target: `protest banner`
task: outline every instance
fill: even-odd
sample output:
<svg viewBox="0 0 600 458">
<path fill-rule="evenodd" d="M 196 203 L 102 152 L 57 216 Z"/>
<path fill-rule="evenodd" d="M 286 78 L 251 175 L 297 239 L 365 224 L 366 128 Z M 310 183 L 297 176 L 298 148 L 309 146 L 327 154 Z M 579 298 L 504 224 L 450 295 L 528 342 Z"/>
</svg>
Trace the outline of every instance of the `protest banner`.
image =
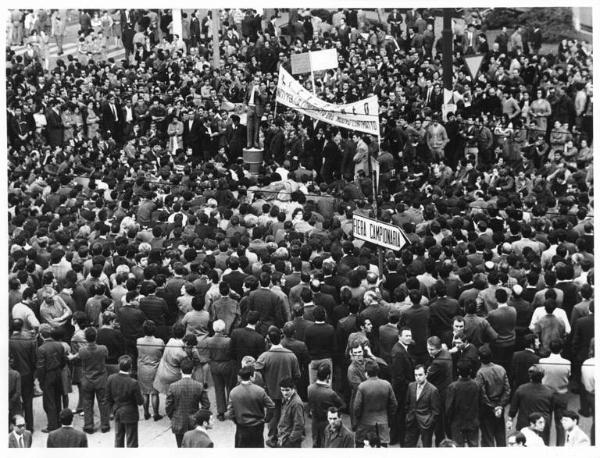
<svg viewBox="0 0 600 458">
<path fill-rule="evenodd" d="M 277 90 L 276 102 L 294 109 L 314 119 L 351 130 L 358 131 L 377 136 L 379 135 L 379 106 L 377 97 L 373 96 L 353 103 L 341 105 L 334 104 L 321 100 L 305 88 L 284 69 L 280 68 Z"/>
</svg>

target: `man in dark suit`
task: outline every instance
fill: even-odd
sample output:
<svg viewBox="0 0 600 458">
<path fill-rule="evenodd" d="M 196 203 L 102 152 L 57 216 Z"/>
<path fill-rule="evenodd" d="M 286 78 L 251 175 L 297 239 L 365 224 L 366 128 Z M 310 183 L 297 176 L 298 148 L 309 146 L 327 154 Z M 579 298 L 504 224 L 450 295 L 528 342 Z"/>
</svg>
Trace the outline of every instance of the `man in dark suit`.
<svg viewBox="0 0 600 458">
<path fill-rule="evenodd" d="M 282 346 L 290 350 L 295 354 L 300 366 L 301 376 L 297 383 L 297 390 L 302 400 L 306 401 L 307 397 L 307 388 L 309 384 L 309 379 L 308 368 L 310 361 L 310 357 L 307 346 L 304 342 L 295 337 L 296 329 L 293 322 L 287 322 L 282 329 L 283 337 L 281 341 Z"/>
<path fill-rule="evenodd" d="M 119 373 L 111 375 L 108 379 L 106 386 L 106 401 L 108 409 L 114 414 L 115 424 L 115 448 L 123 448 L 125 445 L 125 437 L 127 440 L 127 448 L 138 448 L 138 431 L 139 411 L 138 406 L 143 404 L 143 399 L 138 382 L 131 377 L 130 373 L 132 366 L 132 358 L 128 355 L 124 355 L 119 358 L 118 364 L 119 366 Z"/>
<path fill-rule="evenodd" d="M 262 335 L 266 335 L 269 326 L 274 325 L 281 329 L 284 323 L 283 315 L 284 307 L 282 299 L 270 290 L 272 285 L 270 273 L 262 272 L 259 277 L 260 286 L 249 294 L 248 299 L 248 310 L 255 310 L 259 312 L 260 322 L 257 329 Z"/>
<path fill-rule="evenodd" d="M 332 295 L 322 292 L 322 285 L 320 281 L 314 278 L 310 283 L 310 288 L 313 293 L 313 302 L 318 306 L 322 306 L 325 310 L 327 314 L 327 323 L 336 324 L 332 322 L 333 310 L 336 305 L 335 300 Z"/>
<path fill-rule="evenodd" d="M 282 119 L 277 118 L 274 123 L 274 128 L 269 131 L 268 144 L 265 145 L 265 159 L 274 159 L 277 163 L 281 164 L 283 161 L 285 149 L 285 132 L 283 128 L 284 124 Z"/>
<path fill-rule="evenodd" d="M 308 401 L 309 411 L 312 416 L 312 429 L 313 448 L 323 448 L 325 438 L 324 431 L 328 423 L 327 418 L 327 412 L 330 407 L 341 408 L 345 407 L 345 403 L 335 391 L 330 386 L 332 368 L 327 364 L 322 362 L 317 371 L 317 381 L 308 387 Z"/>
<path fill-rule="evenodd" d="M 563 298 L 564 296 L 562 307 L 569 318 L 574 307 L 581 299 L 578 288 L 573 281 L 573 266 L 567 266 L 564 262 L 559 262 L 555 267 L 556 271 L 557 281 L 555 287 L 564 293 Z"/>
<path fill-rule="evenodd" d="M 525 349 L 514 353 L 512 360 L 510 376 L 511 388 L 513 392 L 520 386 L 528 382 L 529 378 L 528 369 L 539 362 L 540 358 L 535 351 L 535 341 L 536 339 L 534 334 L 526 334 L 523 339 L 525 344 Z"/>
<path fill-rule="evenodd" d="M 13 415 L 12 424 L 13 422 L 13 431 L 9 435 L 9 448 L 31 448 L 32 442 L 32 432 L 26 429 L 26 424 L 25 420 L 22 415 Z"/>
<path fill-rule="evenodd" d="M 346 275 L 356 267 L 358 266 L 358 261 L 354 253 L 354 246 L 351 242 L 347 241 L 342 244 L 344 255 L 342 256 L 337 264 L 337 270 L 340 275 Z"/>
<path fill-rule="evenodd" d="M 88 10 L 80 10 L 79 17 L 79 22 L 81 31 L 87 36 L 89 32 L 93 31 L 91 23 L 91 17 Z"/>
<path fill-rule="evenodd" d="M 427 348 L 427 339 L 429 332 L 429 309 L 421 304 L 421 300 L 422 296 L 419 290 L 415 289 L 409 291 L 409 297 L 413 305 L 401 314 L 400 322 L 402 326 L 406 326 L 411 329 L 414 341 L 414 354 L 415 362 L 419 364 L 425 363 L 428 359 Z"/>
<path fill-rule="evenodd" d="M 314 322 L 305 318 L 304 317 L 304 309 L 302 304 L 295 304 L 292 309 L 292 321 L 289 322 L 295 326 L 295 336 L 298 340 L 305 341 L 305 337 L 306 329 L 314 324 Z"/>
<path fill-rule="evenodd" d="M 196 427 L 192 430 L 189 431 L 184 434 L 182 442 L 182 448 L 214 448 L 214 443 L 208 435 L 207 430 L 212 424 L 212 414 L 210 410 L 201 409 L 193 416 Z"/>
<path fill-rule="evenodd" d="M 532 366 L 529 370 L 530 382 L 520 386 L 515 392 L 512 398 L 507 423 L 507 429 L 512 428 L 514 416 L 517 416 L 516 428 L 519 430 L 529 425 L 529 415 L 534 412 L 539 412 L 544 416 L 546 423 L 542 436 L 545 444 L 549 445 L 550 434 L 551 416 L 554 409 L 555 389 L 543 384 L 542 381 L 544 374 L 543 370 L 537 366 Z"/>
<path fill-rule="evenodd" d="M 412 333 L 409 327 L 400 327 L 398 341 L 391 350 L 391 365 L 392 385 L 396 397 L 398 401 L 398 409 L 396 414 L 391 421 L 390 444 L 394 444 L 399 443 L 402 448 L 405 444 L 405 422 L 406 418 L 405 403 L 406 396 L 409 384 L 413 380 L 414 368 L 414 362 L 409 352 L 409 347 L 412 343 Z"/>
<path fill-rule="evenodd" d="M 93 327 L 87 327 L 84 332 L 87 344 L 79 349 L 79 353 L 69 358 L 81 361 L 82 370 L 81 391 L 83 397 L 84 415 L 84 432 L 91 434 L 94 432 L 94 396 L 96 399 L 100 413 L 101 429 L 103 433 L 110 430 L 109 419 L 109 415 L 106 403 L 106 385 L 108 375 L 106 365 L 106 359 L 108 356 L 108 351 L 107 346 L 96 344 L 97 330 Z"/>
<path fill-rule="evenodd" d="M 171 428 L 176 438 L 177 446 L 181 448 L 184 435 L 187 431 L 191 429 L 190 416 L 195 413 L 201 408 L 206 409 L 210 409 L 210 401 L 202 383 L 192 379 L 193 364 L 191 360 L 186 359 L 181 362 L 182 379 L 176 382 L 172 383 L 169 387 L 166 400 L 166 412 L 171 421 Z"/>
<path fill-rule="evenodd" d="M 259 135 L 261 118 L 264 113 L 266 98 L 266 94 L 261 90 L 260 85 L 259 77 L 255 74 L 249 82 L 249 83 L 245 99 L 247 106 L 247 148 L 258 148 L 259 142 Z"/>
<path fill-rule="evenodd" d="M 198 160 L 200 159 L 201 152 L 200 148 L 201 120 L 197 117 L 195 111 L 184 113 L 182 123 L 183 121 L 183 132 L 182 136 L 183 140 L 183 146 L 185 150 L 192 149 L 192 156 Z"/>
<path fill-rule="evenodd" d="M 240 268 L 239 261 L 237 257 L 230 257 L 228 261 L 228 265 L 231 270 L 231 272 L 225 275 L 223 275 L 222 280 L 228 284 L 231 289 L 241 296 L 243 296 L 243 283 L 247 275 Z"/>
<path fill-rule="evenodd" d="M 143 311 L 142 311 L 130 301 L 125 300 L 120 308 L 118 307 L 117 316 L 121 332 L 124 337 L 125 345 L 125 352 L 130 355 L 131 355 L 135 362 L 137 359 L 137 354 L 136 339 L 144 336 L 143 325 L 146 320 L 146 316 Z"/>
<path fill-rule="evenodd" d="M 246 327 L 234 329 L 231 335 L 231 339 L 230 346 L 232 354 L 237 361 L 239 367 L 243 357 L 248 355 L 256 358 L 265 351 L 265 342 L 264 338 L 260 333 L 256 331 L 256 326 L 259 319 L 259 312 L 255 311 L 249 311 L 246 318 L 247 322 Z"/>
<path fill-rule="evenodd" d="M 14 369 L 21 375 L 21 393 L 23 408 L 27 428 L 30 432 L 34 430 L 33 408 L 32 406 L 34 394 L 34 375 L 36 367 L 36 355 L 37 345 L 35 340 L 27 333 L 22 332 L 23 322 L 20 318 L 12 321 L 12 333 L 9 342 L 9 353 L 14 365 Z"/>
<path fill-rule="evenodd" d="M 229 156 L 230 160 L 234 161 L 238 158 L 242 157 L 243 149 L 246 144 L 247 138 L 247 131 L 246 127 L 240 124 L 240 117 L 235 114 L 231 115 L 232 124 L 227 126 L 225 134 L 229 147 Z"/>
<path fill-rule="evenodd" d="M 46 132 L 48 143 L 52 148 L 63 145 L 64 137 L 64 127 L 61 116 L 60 108 L 61 102 L 58 100 L 54 100 L 50 104 L 50 108 L 45 113 L 46 119 L 47 121 Z"/>
<path fill-rule="evenodd" d="M 101 129 L 105 132 L 111 131 L 112 135 L 112 138 L 119 141 L 121 136 L 122 112 L 121 108 L 117 103 L 116 98 L 114 94 L 110 94 L 107 99 L 106 103 L 102 105 L 101 112 Z"/>
<path fill-rule="evenodd" d="M 405 447 L 416 447 L 420 435 L 424 447 L 432 447 L 432 440 L 434 428 L 441 411 L 440 397 L 437 388 L 426 380 L 425 369 L 423 365 L 417 365 L 414 370 L 415 382 L 411 382 L 408 388 L 406 400 L 406 434 Z"/>
<path fill-rule="evenodd" d="M 170 338 L 168 325 L 169 309 L 166 300 L 156 294 L 157 286 L 155 282 L 151 281 L 142 283 L 142 287 L 146 289 L 146 296 L 140 299 L 139 308 L 145 315 L 148 319 L 154 321 L 157 326 L 157 332 L 156 336 L 162 339 L 166 342 Z"/>
<path fill-rule="evenodd" d="M 457 300 L 447 296 L 446 284 L 442 281 L 438 281 L 435 285 L 435 289 L 437 297 L 429 303 L 430 318 L 430 322 L 429 322 L 431 335 L 437 336 L 442 338 L 445 333 L 452 330 L 453 318 L 459 314 L 459 304 Z"/>
<path fill-rule="evenodd" d="M 197 46 L 200 40 L 201 36 L 201 26 L 199 18 L 196 14 L 200 14 L 196 11 L 196 12 L 192 13 L 190 21 L 190 34 L 191 46 L 193 47 Z"/>
<path fill-rule="evenodd" d="M 573 360 L 576 361 L 579 365 L 588 358 L 589 350 L 591 341 L 594 336 L 594 314 L 595 308 L 594 301 L 590 301 L 588 315 L 578 318 L 573 327 L 573 334 L 572 347 L 574 355 Z"/>
<path fill-rule="evenodd" d="M 374 361 L 367 361 L 365 367 L 368 378 L 359 385 L 354 401 L 353 410 L 357 423 L 356 438 L 356 442 L 359 447 L 362 445 L 364 440 L 369 438 L 374 433 L 382 445 L 386 446 L 390 443 L 389 424 L 395 413 L 397 408 L 397 401 L 390 383 L 378 377 L 379 371 L 379 365 Z"/>
<path fill-rule="evenodd" d="M 475 377 L 476 374 L 481 364 L 479 360 L 478 349 L 469 342 L 468 338 L 464 332 L 460 331 L 453 337 L 452 347 L 449 351 L 452 357 L 453 373 L 452 379 L 454 380 L 458 379 L 458 375 L 457 371 L 459 362 L 463 362 L 467 364 L 471 367 L 471 377 Z"/>
<path fill-rule="evenodd" d="M 275 407 L 273 411 L 273 415 L 269 424 L 269 428 L 267 445 L 270 447 L 277 443 L 278 435 L 278 431 L 277 426 L 279 422 L 281 414 L 283 397 L 280 388 L 279 384 L 282 380 L 287 379 L 298 380 L 301 375 L 297 358 L 293 352 L 281 345 L 281 334 L 279 329 L 272 327 L 268 332 L 267 336 L 272 345 L 269 350 L 260 355 L 255 364 L 255 369 L 262 373 L 266 388 L 267 393 L 275 403 Z"/>
<path fill-rule="evenodd" d="M 84 432 L 73 429 L 73 413 L 70 409 L 66 408 L 59 413 L 60 421 L 62 427 L 49 433 L 47 440 L 47 448 L 88 448 L 88 443 L 87 436 Z"/>
<path fill-rule="evenodd" d="M 469 447 L 478 447 L 479 425 L 479 409 L 481 393 L 479 386 L 472 378 L 472 367 L 470 363 L 466 361 L 460 361 L 457 365 L 457 371 L 459 376 L 458 380 L 450 384 L 447 391 L 445 407 L 445 418 L 450 428 L 450 436 L 459 446 L 463 446 L 467 443 Z"/>
<path fill-rule="evenodd" d="M 59 410 L 61 403 L 61 399 L 63 392 L 62 387 L 61 372 L 66 362 L 66 358 L 64 346 L 53 338 L 55 332 L 49 324 L 42 324 L 40 327 L 40 334 L 44 342 L 37 350 L 37 355 L 36 374 L 43 392 L 43 407 L 47 417 L 47 428 L 42 429 L 42 432 L 47 432 L 55 430 L 59 427 Z"/>
<path fill-rule="evenodd" d="M 388 322 L 380 326 L 378 334 L 379 338 L 379 345 L 380 355 L 389 366 L 391 363 L 391 355 L 393 347 L 398 343 L 399 333 L 398 323 L 399 319 L 399 314 L 395 312 L 388 312 Z"/>
<path fill-rule="evenodd" d="M 9 402 L 8 404 L 9 418 L 22 411 L 21 392 L 21 377 L 18 371 L 13 368 L 14 364 L 13 360 L 9 358 L 8 385 Z"/>
<path fill-rule="evenodd" d="M 453 382 L 453 370 L 452 357 L 447 349 L 442 348 L 441 339 L 435 335 L 427 339 L 427 349 L 432 359 L 427 369 L 427 380 L 437 388 L 439 393 L 441 405 L 445 405 L 447 387 Z M 447 427 L 444 416 L 442 411 L 435 426 L 435 439 L 436 447 L 445 437 L 445 431 Z"/>
<path fill-rule="evenodd" d="M 236 424 L 235 443 L 235 448 L 264 448 L 264 423 L 268 418 L 267 413 L 276 406 L 274 402 L 269 398 L 264 389 L 252 383 L 251 378 L 254 373 L 254 369 L 250 367 L 246 366 L 239 369 L 240 384 L 231 390 L 226 417 L 230 419 Z"/>
</svg>

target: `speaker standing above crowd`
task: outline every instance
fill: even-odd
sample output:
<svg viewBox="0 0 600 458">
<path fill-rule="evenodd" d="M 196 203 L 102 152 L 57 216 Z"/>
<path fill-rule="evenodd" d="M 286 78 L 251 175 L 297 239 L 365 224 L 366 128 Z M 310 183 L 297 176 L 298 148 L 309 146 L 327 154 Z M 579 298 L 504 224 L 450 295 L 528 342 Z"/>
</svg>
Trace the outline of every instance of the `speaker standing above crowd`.
<svg viewBox="0 0 600 458">
<path fill-rule="evenodd" d="M 539 30 L 502 31 L 492 44 L 475 24 L 454 32 L 454 113 L 443 114 L 441 47 L 428 10 L 392 11 L 384 24 L 373 22 L 364 10 L 334 10 L 328 19 L 292 9 L 285 32 L 270 18 L 251 10 L 221 10 L 219 66 L 212 63 L 212 16 L 183 12 L 181 36 L 171 35 L 166 11 L 126 10 L 88 20 L 82 11 L 80 36 L 84 41 L 94 34 L 94 22 L 109 38 L 108 19 L 118 17 L 127 57 L 119 62 L 91 54 L 61 56 L 49 71 L 36 52 L 23 56 L 7 51 L 7 76 L 10 354 L 11 448 L 31 441 L 22 431 L 49 432 L 48 446 L 87 446 L 85 436 L 71 434 L 74 413 L 68 409 L 76 385 L 87 434 L 95 433 L 93 401 L 98 400 L 102 433 L 115 429 L 115 446 L 138 446 L 137 426 L 168 415 L 177 446 L 208 447 L 213 421 L 235 421 L 235 447 L 263 447 L 265 429 L 270 447 L 340 447 L 421 446 L 589 445 L 595 428 L 579 428 L 579 418 L 594 416 L 594 374 L 592 53 L 587 44 L 563 39 L 557 51 L 543 55 Z M 275 103 L 278 68 L 289 70 L 292 53 L 337 48 L 339 67 L 301 80 L 306 88 L 325 101 L 344 105 L 376 94 L 380 108 L 381 138 L 322 124 Z M 408 242 L 400 251 L 382 250 L 352 236 L 352 218 L 356 213 L 402 227 Z M 244 148 L 261 148 L 264 160 L 253 174 L 242 158 Z M 485 53 L 479 73 L 471 77 L 464 55 Z M 32 403 L 38 380 L 46 418 L 33 418 Z M 10 14 L 17 42 L 22 36 L 18 15 Z M 378 160 L 377 187 L 369 171 Z M 214 385 L 216 410 L 207 399 Z M 553 420 L 557 439 L 549 443 Z M 310 426 L 313 440 L 304 440 Z M 144 422 L 136 413 L 143 406 Z"/>
</svg>

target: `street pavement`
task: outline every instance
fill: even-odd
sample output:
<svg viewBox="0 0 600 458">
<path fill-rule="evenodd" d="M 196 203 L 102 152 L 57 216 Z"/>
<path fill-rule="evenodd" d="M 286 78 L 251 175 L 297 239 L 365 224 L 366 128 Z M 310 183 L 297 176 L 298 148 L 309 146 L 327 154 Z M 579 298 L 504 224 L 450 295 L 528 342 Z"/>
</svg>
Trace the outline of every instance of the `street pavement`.
<svg viewBox="0 0 600 458">
<path fill-rule="evenodd" d="M 58 56 L 58 48 L 54 39 L 55 38 L 50 38 L 47 48 L 49 60 L 49 68 L 53 69 L 56 64 L 57 59 L 62 58 L 66 63 L 67 56 L 71 55 L 74 57 L 79 57 L 79 54 L 77 50 L 78 47 L 76 38 L 68 42 L 65 40 L 63 44 L 63 56 Z M 105 59 L 112 58 L 117 62 L 121 59 L 125 58 L 125 49 L 121 46 L 113 47 L 115 46 L 106 48 L 104 53 Z M 21 55 L 25 52 L 26 46 L 12 46 L 11 48 L 17 55 Z"/>
<path fill-rule="evenodd" d="M 51 71 L 55 67 L 57 59 L 62 58 L 66 63 L 66 57 L 70 54 L 74 57 L 78 57 L 78 32 L 80 28 L 78 21 L 76 17 L 76 13 L 70 11 L 69 16 L 65 30 L 65 34 L 63 44 L 63 55 L 59 57 L 56 41 L 53 37 L 49 37 L 47 48 L 49 60 L 49 67 Z M 105 50 L 104 55 L 106 59 L 113 58 L 117 63 L 121 59 L 125 58 L 125 51 L 120 40 L 118 46 L 114 46 L 114 38 L 111 38 L 111 45 Z M 10 48 L 18 55 L 22 55 L 27 47 L 23 46 L 11 46 Z"/>
<path fill-rule="evenodd" d="M 165 413 L 165 395 L 161 395 L 159 413 L 164 416 L 161 420 L 155 421 L 151 418 L 145 421 L 143 417 L 143 410 L 140 405 L 140 420 L 138 428 L 139 442 L 139 447 L 161 447 L 176 448 L 175 438 L 170 428 L 170 421 Z M 234 448 L 235 425 L 232 421 L 228 420 L 222 422 L 217 420 L 216 403 L 214 393 L 214 387 L 211 386 L 208 391 L 214 423 L 212 428 L 208 432 L 216 448 Z M 35 430 L 33 436 L 32 448 L 42 448 L 46 447 L 47 434 L 42 433 L 41 429 L 46 427 L 46 417 L 42 405 L 42 396 L 34 398 L 33 404 L 34 412 L 34 422 Z M 114 421 L 110 422 L 111 430 L 105 434 L 100 431 L 100 420 L 97 405 L 95 405 L 95 433 L 88 436 L 88 447 L 93 448 L 112 448 L 114 444 Z M 303 443 L 303 448 L 312 446 L 310 419 L 306 418 L 306 437 Z M 70 394 L 70 408 L 75 408 L 78 398 L 77 387 L 73 386 L 74 392 Z M 83 430 L 83 415 L 75 415 L 74 427 L 79 430 Z M 267 429 L 265 425 L 265 441 L 267 438 Z M 349 419 L 345 418 L 345 423 L 349 423 Z"/>
<path fill-rule="evenodd" d="M 170 421 L 165 414 L 165 396 L 160 394 L 160 406 L 159 413 L 165 416 L 160 420 L 155 422 L 152 418 L 144 421 L 142 408 L 140 406 L 139 439 L 139 446 L 144 447 L 163 448 L 161 447 L 176 448 L 175 438 L 170 429 Z M 216 404 L 214 394 L 214 388 L 211 383 L 208 391 L 214 418 L 213 428 L 207 432 L 217 448 L 234 448 L 235 424 L 229 420 L 221 422 L 216 419 Z M 46 444 L 47 434 L 42 434 L 41 429 L 46 427 L 46 417 L 42 405 L 42 396 L 34 398 L 34 410 L 35 426 L 32 448 L 44 448 Z M 114 421 L 111 421 L 111 430 L 106 433 L 100 433 L 100 423 L 98 409 L 95 405 L 95 433 L 88 436 L 88 444 L 90 448 L 112 448 L 114 444 Z M 311 428 L 311 419 L 306 416 L 306 435 L 302 445 L 305 448 L 312 447 Z M 570 392 L 568 407 L 576 412 L 579 408 L 579 397 Z M 591 426 L 591 418 L 581 417 L 580 425 L 585 433 L 589 435 Z M 83 427 L 83 415 L 75 415 L 74 427 L 80 431 Z M 75 408 L 77 401 L 77 388 L 73 386 L 74 392 L 70 394 L 70 407 Z M 555 444 L 555 429 L 553 423 L 550 444 Z M 343 415 L 343 422 L 348 428 L 350 423 L 348 415 Z M 265 425 L 265 441 L 267 437 L 267 429 Z"/>
</svg>

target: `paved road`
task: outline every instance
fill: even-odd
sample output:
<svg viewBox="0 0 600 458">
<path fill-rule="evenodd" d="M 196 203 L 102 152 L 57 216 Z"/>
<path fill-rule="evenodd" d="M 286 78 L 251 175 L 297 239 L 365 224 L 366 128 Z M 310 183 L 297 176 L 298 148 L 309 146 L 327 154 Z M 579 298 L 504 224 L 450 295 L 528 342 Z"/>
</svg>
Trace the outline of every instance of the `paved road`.
<svg viewBox="0 0 600 458">
<path fill-rule="evenodd" d="M 49 38 L 48 47 L 49 67 L 52 71 L 56 64 L 56 61 L 59 57 L 66 61 L 67 56 L 70 54 L 77 58 L 78 56 L 77 48 L 78 38 L 77 33 L 80 29 L 78 21 L 74 20 L 66 27 L 64 40 L 63 43 L 63 56 L 58 56 L 58 48 L 55 39 L 51 37 Z M 104 54 L 106 59 L 110 58 L 114 58 L 116 62 L 125 57 L 125 50 L 119 41 L 119 46 L 114 46 L 114 38 L 111 38 L 111 44 Z M 18 55 L 25 53 L 25 46 L 11 46 L 11 49 Z"/>
</svg>

